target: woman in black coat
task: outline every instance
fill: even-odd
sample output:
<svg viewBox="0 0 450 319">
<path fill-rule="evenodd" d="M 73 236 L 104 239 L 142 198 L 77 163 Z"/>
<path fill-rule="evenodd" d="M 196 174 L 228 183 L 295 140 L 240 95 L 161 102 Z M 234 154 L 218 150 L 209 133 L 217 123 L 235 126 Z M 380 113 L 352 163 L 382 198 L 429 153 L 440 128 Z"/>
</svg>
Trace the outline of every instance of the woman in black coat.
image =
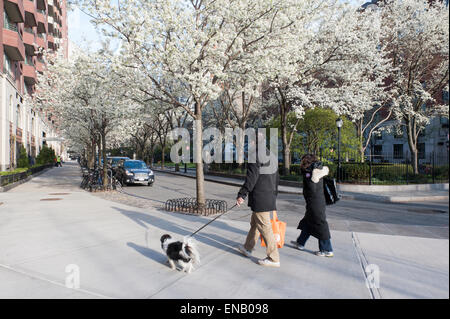
<svg viewBox="0 0 450 319">
<path fill-rule="evenodd" d="M 308 154 L 303 156 L 300 166 L 303 177 L 303 193 L 306 203 L 306 212 L 304 218 L 299 222 L 298 229 L 302 230 L 300 235 L 294 243 L 299 250 L 304 250 L 306 242 L 311 235 L 319 240 L 319 250 L 315 255 L 326 257 L 333 257 L 333 251 L 330 238 L 331 238 L 325 212 L 326 208 L 326 202 L 323 187 L 323 177 L 328 175 L 329 171 L 328 167 L 322 165 L 313 154 Z"/>
</svg>

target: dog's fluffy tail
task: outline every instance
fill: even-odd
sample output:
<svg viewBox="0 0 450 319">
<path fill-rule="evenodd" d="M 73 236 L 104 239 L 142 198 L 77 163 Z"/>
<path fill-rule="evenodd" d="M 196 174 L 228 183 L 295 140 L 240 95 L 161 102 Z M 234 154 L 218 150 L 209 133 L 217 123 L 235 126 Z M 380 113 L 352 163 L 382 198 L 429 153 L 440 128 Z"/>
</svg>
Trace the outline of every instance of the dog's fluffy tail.
<svg viewBox="0 0 450 319">
<path fill-rule="evenodd" d="M 192 260 L 195 265 L 200 265 L 200 255 L 197 249 L 197 247 L 195 241 L 191 238 L 185 237 L 183 241 L 183 249 Z"/>
</svg>

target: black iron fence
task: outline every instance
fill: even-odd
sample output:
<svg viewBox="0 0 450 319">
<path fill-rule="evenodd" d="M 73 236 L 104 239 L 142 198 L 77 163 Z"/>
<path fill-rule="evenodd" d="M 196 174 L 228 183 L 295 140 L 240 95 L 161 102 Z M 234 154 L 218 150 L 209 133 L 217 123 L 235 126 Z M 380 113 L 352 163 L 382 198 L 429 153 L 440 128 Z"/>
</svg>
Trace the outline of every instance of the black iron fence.
<svg viewBox="0 0 450 319">
<path fill-rule="evenodd" d="M 357 152 L 342 152 L 340 162 L 337 154 L 330 152 L 322 152 L 319 155 L 320 160 L 325 164 L 330 167 L 330 173 L 335 179 L 341 183 L 347 183 L 377 185 L 390 184 L 388 185 L 444 183 L 449 182 L 449 158 L 448 153 L 437 153 L 419 154 L 416 169 L 411 153 L 407 152 L 399 154 L 393 153 L 371 154 L 366 154 L 363 156 Z"/>
<path fill-rule="evenodd" d="M 23 172 L 12 174 L 4 175 L 0 175 L 0 186 L 5 186 L 9 184 L 17 182 L 25 179 L 29 176 L 33 174 L 37 173 L 47 168 L 52 167 L 55 165 L 53 164 L 46 164 L 48 165 L 43 165 L 30 168 L 27 170 Z"/>
<path fill-rule="evenodd" d="M 366 154 L 362 156 L 359 152 L 354 151 L 341 153 L 340 165 L 337 153 L 330 150 L 322 150 L 317 156 L 324 164 L 330 168 L 330 176 L 335 178 L 341 183 L 356 184 L 379 185 L 429 184 L 432 183 L 449 183 L 449 157 L 448 153 L 437 153 L 419 154 L 417 170 L 415 170 L 411 155 L 408 151 L 402 154 L 387 153 L 379 154 Z M 246 171 L 246 164 L 240 165 L 236 163 L 228 164 L 224 163 L 220 164 L 214 163 L 209 166 L 209 172 L 216 172 L 231 175 L 243 175 Z M 281 163 L 280 166 L 281 180 L 302 182 L 301 170 L 299 164 L 291 164 L 289 172 L 285 172 Z"/>
</svg>

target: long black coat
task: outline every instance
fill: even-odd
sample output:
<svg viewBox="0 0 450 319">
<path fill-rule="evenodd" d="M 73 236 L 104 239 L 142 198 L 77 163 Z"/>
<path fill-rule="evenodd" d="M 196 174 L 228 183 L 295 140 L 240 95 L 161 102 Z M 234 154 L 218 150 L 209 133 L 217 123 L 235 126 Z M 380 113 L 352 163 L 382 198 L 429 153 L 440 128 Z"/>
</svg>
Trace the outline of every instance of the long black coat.
<svg viewBox="0 0 450 319">
<path fill-rule="evenodd" d="M 248 205 L 252 210 L 254 212 L 265 212 L 277 210 L 276 203 L 278 192 L 279 177 L 278 170 L 272 174 L 261 174 L 261 168 L 264 166 L 258 162 L 256 163 L 249 163 L 247 167 L 247 175 L 244 183 L 238 194 L 239 197 L 246 199 L 247 195 L 249 196 Z"/>
<path fill-rule="evenodd" d="M 306 203 L 306 210 L 304 218 L 299 222 L 298 229 L 309 232 L 312 236 L 322 240 L 326 240 L 331 238 L 328 224 L 326 220 L 326 216 L 325 212 L 326 208 L 326 202 L 323 187 L 323 178 L 328 172 L 328 167 L 317 166 L 313 165 L 309 169 L 302 171 L 303 175 L 303 193 Z M 314 182 L 313 180 L 318 180 L 318 182 Z M 317 167 L 316 170 L 313 169 Z"/>
</svg>

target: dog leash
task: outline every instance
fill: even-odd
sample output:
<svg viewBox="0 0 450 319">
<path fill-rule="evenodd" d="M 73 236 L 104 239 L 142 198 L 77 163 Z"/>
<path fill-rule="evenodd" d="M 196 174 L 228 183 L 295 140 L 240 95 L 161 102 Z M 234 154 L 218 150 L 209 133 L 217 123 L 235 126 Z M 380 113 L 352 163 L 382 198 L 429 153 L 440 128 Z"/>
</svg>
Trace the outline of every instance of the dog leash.
<svg viewBox="0 0 450 319">
<path fill-rule="evenodd" d="M 187 237 L 189 238 L 193 236 L 201 230 L 219 218 L 226 213 L 230 211 L 236 207 L 237 205 L 236 203 L 234 206 L 229 209 L 213 219 L 206 224 L 204 225 L 196 231 Z"/>
<path fill-rule="evenodd" d="M 223 215 L 227 213 L 233 209 L 238 205 L 236 204 L 223 213 L 219 215 L 206 224 L 204 225 L 199 229 L 190 235 L 189 234 L 188 238 L 192 237 L 201 230 L 219 218 Z M 131 194 L 128 193 L 122 190 L 119 190 L 120 193 L 135 197 L 145 199 L 152 200 L 157 202 L 161 202 L 162 201 L 155 200 L 148 198 L 143 197 Z"/>
</svg>

